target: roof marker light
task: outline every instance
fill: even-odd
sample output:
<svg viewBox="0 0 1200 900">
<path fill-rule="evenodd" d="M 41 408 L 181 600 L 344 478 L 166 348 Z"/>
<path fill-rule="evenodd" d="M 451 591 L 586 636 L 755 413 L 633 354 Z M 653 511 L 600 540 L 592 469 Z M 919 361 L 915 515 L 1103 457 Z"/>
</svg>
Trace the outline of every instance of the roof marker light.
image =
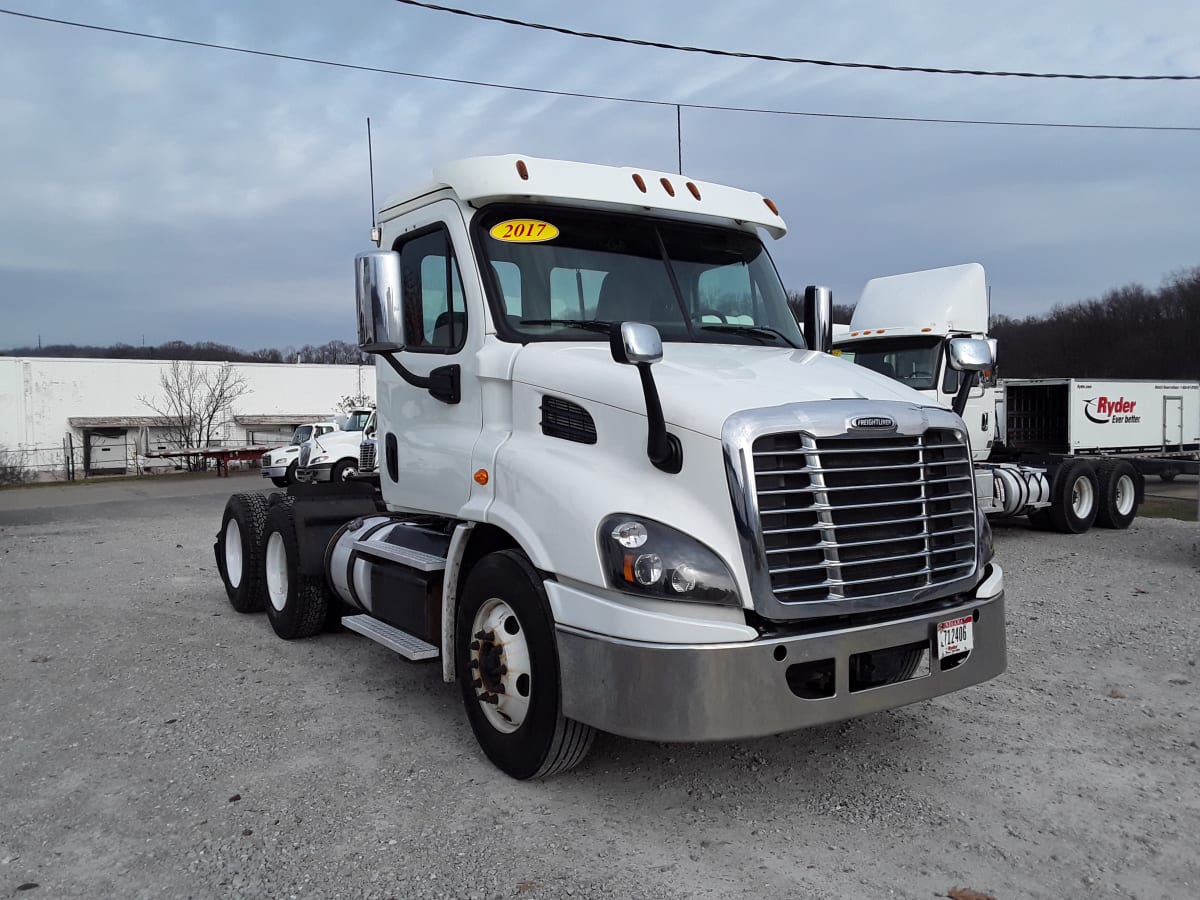
<svg viewBox="0 0 1200 900">
<path fill-rule="evenodd" d="M 660 181 L 664 189 L 670 197 L 675 197 L 675 190 L 672 184 L 667 178 L 663 177 Z"/>
<path fill-rule="evenodd" d="M 701 200 L 701 194 L 697 186 L 693 182 L 689 181 L 686 185 L 689 191 L 697 201 Z"/>
<path fill-rule="evenodd" d="M 633 173 L 632 178 L 635 184 L 642 193 L 647 193 L 647 188 L 645 182 L 641 175 L 637 173 Z"/>
<path fill-rule="evenodd" d="M 927 333 L 932 331 L 932 327 L 923 327 L 921 330 L 922 333 Z"/>
<path fill-rule="evenodd" d="M 763 198 L 763 203 L 767 206 L 769 210 L 777 216 L 781 215 L 775 203 L 771 199 L 767 198 Z"/>
<path fill-rule="evenodd" d="M 518 174 L 522 180 L 528 180 L 529 177 L 528 168 L 524 160 L 517 160 L 516 167 Z"/>
</svg>

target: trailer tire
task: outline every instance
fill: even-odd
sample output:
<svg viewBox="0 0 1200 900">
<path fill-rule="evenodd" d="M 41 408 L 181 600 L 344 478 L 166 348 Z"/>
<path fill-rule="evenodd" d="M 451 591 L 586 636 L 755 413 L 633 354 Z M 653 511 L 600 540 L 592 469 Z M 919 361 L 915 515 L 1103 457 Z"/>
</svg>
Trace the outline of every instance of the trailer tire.
<svg viewBox="0 0 1200 900">
<path fill-rule="evenodd" d="M 241 614 L 263 611 L 265 600 L 262 560 L 263 556 L 263 538 L 267 516 L 268 499 L 260 493 L 247 492 L 233 494 L 227 502 L 214 548 L 218 568 L 231 606 Z"/>
<path fill-rule="evenodd" d="M 1081 534 L 1087 532 L 1095 521 L 1099 505 L 1099 486 L 1096 470 L 1089 461 L 1081 459 L 1069 459 L 1057 468 L 1051 490 L 1051 505 L 1049 509 L 1049 519 L 1054 530 L 1063 533 Z"/>
<path fill-rule="evenodd" d="M 1128 460 L 1110 460 L 1101 463 L 1098 468 L 1099 500 L 1096 524 L 1102 527 L 1117 529 L 1125 529 L 1129 527 L 1137 515 L 1137 503 L 1136 470 Z"/>
<path fill-rule="evenodd" d="M 324 629 L 330 597 L 324 576 L 307 576 L 299 574 L 299 549 L 296 534 L 292 504 L 288 502 L 280 502 L 269 507 L 263 542 L 263 561 L 265 606 L 272 628 L 279 637 L 288 640 L 310 637 Z"/>
<path fill-rule="evenodd" d="M 490 761 L 511 777 L 521 780 L 545 777 L 567 771 L 583 761 L 595 737 L 596 729 L 562 715 L 560 677 L 553 621 L 541 576 L 521 551 L 505 550 L 489 554 L 477 563 L 467 577 L 456 616 L 454 643 L 455 666 L 469 723 L 483 751 Z"/>
</svg>

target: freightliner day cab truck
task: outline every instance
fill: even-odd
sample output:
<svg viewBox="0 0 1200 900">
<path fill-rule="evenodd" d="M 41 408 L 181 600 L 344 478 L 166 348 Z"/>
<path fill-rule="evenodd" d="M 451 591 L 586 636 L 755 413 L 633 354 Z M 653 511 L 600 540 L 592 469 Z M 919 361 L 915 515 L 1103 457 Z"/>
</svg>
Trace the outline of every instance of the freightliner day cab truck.
<svg viewBox="0 0 1200 900">
<path fill-rule="evenodd" d="M 1070 533 L 1086 532 L 1093 524 L 1121 529 L 1132 524 L 1145 489 L 1140 469 L 1148 459 L 1194 460 L 1200 448 L 1200 384 L 1060 378 L 995 380 L 994 369 L 968 388 L 950 364 L 949 343 L 965 338 L 988 339 L 988 295 L 983 266 L 971 263 L 874 279 L 866 285 L 848 328 L 835 330 L 835 352 L 843 358 L 892 377 L 923 394 L 933 403 L 953 408 L 956 398 L 971 437 L 980 507 L 993 518 L 1026 515 L 1036 527 Z"/>
<path fill-rule="evenodd" d="M 218 566 L 236 610 L 265 609 L 276 634 L 288 640 L 314 635 L 333 617 L 411 660 L 440 660 L 442 678 L 459 685 L 469 721 L 486 756 L 513 778 L 532 778 L 566 770 L 582 760 L 597 730 L 653 741 L 723 740 L 776 733 L 921 701 L 996 677 L 1006 665 L 1004 592 L 986 518 L 977 511 L 966 432 L 961 418 L 891 379 L 829 356 L 829 291 L 809 288 L 803 333 L 758 233 L 781 237 L 786 228 L 773 203 L 758 194 L 654 171 L 502 155 L 461 161 L 436 168 L 431 185 L 385 204 L 374 236 L 380 248 L 356 259 L 360 347 L 376 355 L 378 480 L 291 486 L 286 495 L 238 494 L 229 499 L 215 546 Z M 987 343 L 969 340 L 956 345 L 956 364 L 973 373 L 992 364 Z"/>
<path fill-rule="evenodd" d="M 301 447 L 308 440 L 336 430 L 339 424 L 334 421 L 325 421 L 299 425 L 295 430 L 288 444 L 271 450 L 263 454 L 261 461 L 262 476 L 271 479 L 276 486 L 285 487 L 297 481 L 296 474 Z"/>
</svg>

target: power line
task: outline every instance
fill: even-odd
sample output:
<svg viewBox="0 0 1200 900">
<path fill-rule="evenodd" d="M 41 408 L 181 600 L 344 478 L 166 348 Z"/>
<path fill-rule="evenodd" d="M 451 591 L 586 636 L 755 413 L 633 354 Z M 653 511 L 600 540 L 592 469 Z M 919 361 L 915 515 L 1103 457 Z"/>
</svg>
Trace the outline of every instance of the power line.
<svg viewBox="0 0 1200 900">
<path fill-rule="evenodd" d="M 1200 75 L 1148 75 L 1045 73 L 1013 71 L 958 69 L 851 62 L 780 56 L 762 53 L 731 51 L 667 43 L 577 30 L 483 13 L 416 0 L 394 0 L 407 5 L 482 20 L 588 39 L 723 57 L 828 67 L 864 69 L 893 72 L 911 72 L 937 74 L 1045 79 L 1146 81 L 1181 81 L 1200 80 Z"/>
<path fill-rule="evenodd" d="M 168 36 L 41 16 L 0 8 L 0 14 L 36 21 L 93 31 L 168 43 L 223 51 L 256 57 L 304 63 L 334 68 L 463 85 L 562 97 L 638 104 L 661 107 L 678 107 L 696 110 L 848 120 L 982 126 L 1102 130 L 1200 133 L 1200 126 L 1127 125 L 1080 123 L 987 120 L 830 113 L 690 103 L 557 90 L 441 76 L 280 53 Z"/>
</svg>

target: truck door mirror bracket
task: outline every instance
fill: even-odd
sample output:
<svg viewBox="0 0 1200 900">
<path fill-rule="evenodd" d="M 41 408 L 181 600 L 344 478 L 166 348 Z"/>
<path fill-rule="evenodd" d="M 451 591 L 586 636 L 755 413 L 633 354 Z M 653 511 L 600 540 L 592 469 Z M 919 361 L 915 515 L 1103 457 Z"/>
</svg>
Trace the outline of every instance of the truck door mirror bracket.
<svg viewBox="0 0 1200 900">
<path fill-rule="evenodd" d="M 968 338 L 954 338 L 949 343 L 949 363 L 952 368 L 964 373 L 960 380 L 959 386 L 952 402 L 952 409 L 959 417 L 963 414 L 970 391 L 980 380 L 980 372 L 992 368 L 995 358 L 995 349 L 987 340 Z"/>
<path fill-rule="evenodd" d="M 457 364 L 445 365 L 433 369 L 428 376 L 419 376 L 405 368 L 394 356 L 392 351 L 376 351 L 405 382 L 415 387 L 427 389 L 434 398 L 451 405 L 461 402 L 461 367 Z"/>
<path fill-rule="evenodd" d="M 612 323 L 610 331 L 610 347 L 613 358 L 616 363 L 636 366 L 639 374 L 646 404 L 648 428 L 647 455 L 654 467 L 670 474 L 677 474 L 682 469 L 682 446 L 677 437 L 668 433 L 651 366 L 662 360 L 662 342 L 657 329 L 652 326 L 635 322 Z"/>
</svg>

